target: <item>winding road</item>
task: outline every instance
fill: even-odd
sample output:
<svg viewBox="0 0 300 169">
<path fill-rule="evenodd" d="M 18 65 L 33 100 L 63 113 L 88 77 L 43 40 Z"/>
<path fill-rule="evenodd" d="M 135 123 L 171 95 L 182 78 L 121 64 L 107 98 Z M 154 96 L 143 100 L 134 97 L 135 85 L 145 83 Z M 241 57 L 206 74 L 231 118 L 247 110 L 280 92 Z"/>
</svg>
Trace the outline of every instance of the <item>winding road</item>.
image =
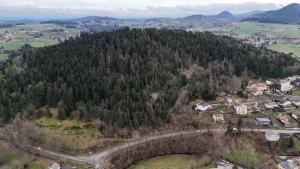
<svg viewBox="0 0 300 169">
<path fill-rule="evenodd" d="M 222 129 L 218 128 L 219 129 L 207 129 L 197 130 L 178 132 L 162 135 L 154 136 L 142 139 L 128 143 L 115 147 L 100 153 L 92 155 L 93 156 L 87 156 L 83 157 L 70 155 L 68 154 L 60 153 L 49 150 L 42 149 L 38 147 L 33 146 L 29 146 L 31 147 L 38 150 L 43 152 L 61 157 L 68 159 L 77 161 L 81 162 L 85 162 L 95 166 L 95 168 L 102 169 L 104 168 L 103 163 L 104 159 L 108 156 L 120 150 L 122 150 L 131 147 L 137 146 L 145 143 L 151 141 L 174 137 L 184 135 L 191 135 L 199 133 L 212 132 L 224 132 L 227 130 L 223 128 Z M 243 128 L 242 131 L 247 132 L 252 132 L 250 131 L 257 132 L 261 132 L 263 133 L 269 131 L 273 131 L 279 133 L 284 133 L 289 134 L 300 133 L 300 129 L 292 130 L 284 130 L 264 129 L 255 129 Z"/>
</svg>

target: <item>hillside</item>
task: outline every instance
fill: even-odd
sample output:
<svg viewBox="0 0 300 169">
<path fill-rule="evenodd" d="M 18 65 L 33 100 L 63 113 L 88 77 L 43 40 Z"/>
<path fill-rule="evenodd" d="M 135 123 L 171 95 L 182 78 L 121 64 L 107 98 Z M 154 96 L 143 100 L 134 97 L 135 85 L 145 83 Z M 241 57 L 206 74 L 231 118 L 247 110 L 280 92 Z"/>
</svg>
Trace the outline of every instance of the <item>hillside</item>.
<svg viewBox="0 0 300 169">
<path fill-rule="evenodd" d="M 226 11 L 224 11 L 219 14 L 211 17 L 213 18 L 226 19 L 230 18 L 234 18 L 234 14 L 233 16 L 230 12 Z"/>
<path fill-rule="evenodd" d="M 272 11 L 268 11 L 264 13 L 260 14 L 257 14 L 249 18 L 245 19 L 245 21 L 256 21 L 264 23 L 273 23 L 292 24 L 300 24 L 300 5 L 296 3 L 292 3 L 294 4 L 291 4 L 278 10 Z"/>
<path fill-rule="evenodd" d="M 21 111 L 24 116 L 37 118 L 48 114 L 37 108 L 46 105 L 59 108 L 57 118 L 63 120 L 71 116 L 89 121 L 92 118 L 99 119 L 104 128 L 110 126 L 114 129 L 125 127 L 133 127 L 137 128 L 141 125 L 147 125 L 156 126 L 161 123 L 170 122 L 172 117 L 170 110 L 175 103 L 180 106 L 198 98 L 206 100 L 214 100 L 217 92 L 224 91 L 235 92 L 236 84 L 232 81 L 232 76 L 267 77 L 283 77 L 296 73 L 300 68 L 297 60 L 289 56 L 265 50 L 261 50 L 250 45 L 243 44 L 230 37 L 221 37 L 208 32 L 200 33 L 194 33 L 181 30 L 131 29 L 127 28 L 117 31 L 88 34 L 83 32 L 80 37 L 72 38 L 54 46 L 32 49 L 24 53 L 22 58 L 17 61 L 9 60 L 0 63 L 0 106 L 2 123 L 7 122 Z M 183 100 L 179 93 L 182 90 L 188 91 Z M 158 98 L 151 98 L 152 93 L 157 93 Z M 187 76 L 185 69 L 193 72 Z"/>
</svg>

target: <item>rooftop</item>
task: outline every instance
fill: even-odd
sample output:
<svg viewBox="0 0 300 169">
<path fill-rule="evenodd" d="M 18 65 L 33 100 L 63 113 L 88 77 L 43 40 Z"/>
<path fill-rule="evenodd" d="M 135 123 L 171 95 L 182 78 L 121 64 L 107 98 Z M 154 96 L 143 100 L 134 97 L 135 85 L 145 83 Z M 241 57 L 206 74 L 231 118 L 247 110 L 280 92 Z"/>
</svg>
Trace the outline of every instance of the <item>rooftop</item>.
<svg viewBox="0 0 300 169">
<path fill-rule="evenodd" d="M 273 131 L 266 131 L 266 133 L 265 134 L 270 136 L 271 135 L 279 135 L 277 132 Z"/>
<path fill-rule="evenodd" d="M 214 114 L 215 117 L 224 117 L 224 115 L 222 114 Z"/>
<path fill-rule="evenodd" d="M 271 105 L 279 105 L 275 102 L 266 102 L 266 104 Z"/>
<path fill-rule="evenodd" d="M 281 120 L 288 120 L 288 119 L 287 115 L 278 115 L 277 118 Z"/>
<path fill-rule="evenodd" d="M 271 121 L 267 118 L 256 118 L 257 121 L 262 122 L 269 122 Z"/>
</svg>

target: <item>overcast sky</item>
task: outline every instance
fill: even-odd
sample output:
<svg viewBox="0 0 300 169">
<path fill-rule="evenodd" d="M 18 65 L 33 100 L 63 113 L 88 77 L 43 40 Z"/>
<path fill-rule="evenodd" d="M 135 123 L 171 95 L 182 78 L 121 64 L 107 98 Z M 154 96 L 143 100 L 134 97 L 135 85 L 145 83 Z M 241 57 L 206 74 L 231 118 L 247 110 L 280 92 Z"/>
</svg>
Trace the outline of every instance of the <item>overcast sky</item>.
<svg viewBox="0 0 300 169">
<path fill-rule="evenodd" d="M 108 16 L 120 18 L 139 18 L 162 17 L 182 17 L 195 14 L 211 15 L 219 13 L 225 10 L 227 10 L 234 14 L 249 12 L 253 10 L 274 10 L 295 2 L 295 0 L 249 0 L 245 1 L 237 0 L 28 0 L 24 1 L 18 0 L 0 0 L 0 17 L 12 17 L 35 18 L 64 18 L 90 16 Z"/>
</svg>

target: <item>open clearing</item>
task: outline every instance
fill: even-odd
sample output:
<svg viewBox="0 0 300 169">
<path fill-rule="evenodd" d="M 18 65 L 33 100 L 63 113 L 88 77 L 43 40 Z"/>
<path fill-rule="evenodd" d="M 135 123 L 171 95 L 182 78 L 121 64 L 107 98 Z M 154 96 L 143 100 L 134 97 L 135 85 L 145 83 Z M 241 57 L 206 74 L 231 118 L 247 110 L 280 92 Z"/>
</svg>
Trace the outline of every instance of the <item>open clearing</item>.
<svg viewBox="0 0 300 169">
<path fill-rule="evenodd" d="M 70 151 L 74 150 L 83 149 L 93 146 L 105 140 L 101 133 L 99 131 L 97 127 L 96 122 L 86 122 L 82 120 L 72 119 L 74 120 L 65 120 L 63 121 L 56 119 L 57 113 L 57 109 L 55 108 L 51 108 L 51 112 L 54 116 L 51 118 L 43 117 L 39 119 L 35 120 L 36 125 L 42 128 L 47 134 L 47 136 L 58 139 L 62 144 L 63 148 L 67 149 Z"/>
<path fill-rule="evenodd" d="M 196 156 L 188 155 L 170 155 L 166 156 L 160 156 L 152 158 L 139 162 L 139 163 L 132 166 L 128 169 L 180 169 L 184 168 L 189 165 L 192 160 L 199 160 Z"/>
</svg>

